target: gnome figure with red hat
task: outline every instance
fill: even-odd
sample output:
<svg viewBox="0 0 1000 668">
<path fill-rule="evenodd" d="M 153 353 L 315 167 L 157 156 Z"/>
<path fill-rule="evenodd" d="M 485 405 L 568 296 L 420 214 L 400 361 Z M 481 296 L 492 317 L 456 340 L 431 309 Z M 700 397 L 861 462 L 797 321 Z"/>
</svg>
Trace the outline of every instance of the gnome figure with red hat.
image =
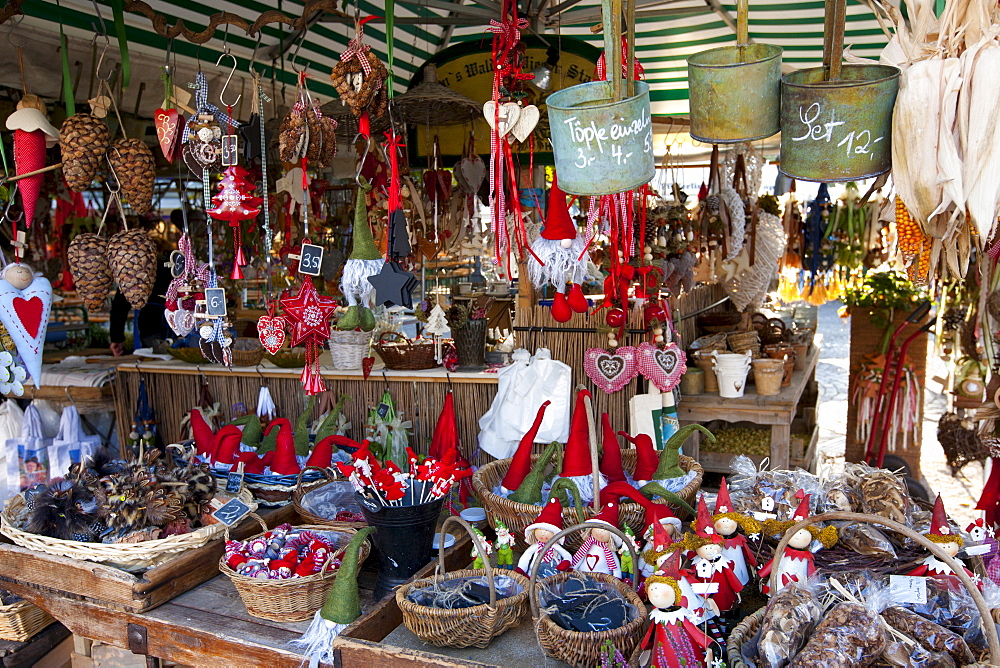
<svg viewBox="0 0 1000 668">
<path fill-rule="evenodd" d="M 666 528 L 671 525 L 657 523 L 654 528 L 652 538 L 646 543 L 646 548 L 640 555 L 643 581 L 639 588 L 639 596 L 646 597 L 646 581 L 663 568 L 665 563 L 675 555 L 679 558 L 684 543 L 674 541 Z M 715 610 L 708 606 L 705 597 L 696 594 L 692 586 L 693 576 L 689 570 L 679 570 L 676 578 L 683 596 L 687 602 L 687 607 L 694 612 L 698 620 L 705 621 L 715 616 Z"/>
<path fill-rule="evenodd" d="M 708 599 L 709 603 L 717 614 L 726 613 L 734 607 L 744 586 L 735 573 L 733 561 L 723 555 L 724 538 L 715 531 L 704 497 L 700 496 L 698 504 L 694 535 L 688 534 L 684 541 L 686 548 L 695 550 L 695 555 L 692 560 L 693 582 Z"/>
<path fill-rule="evenodd" d="M 712 638 L 699 628 L 700 615 L 690 607 L 690 603 L 683 593 L 680 581 L 684 579 L 680 566 L 680 554 L 675 550 L 659 570 L 646 580 L 648 598 L 654 608 L 650 613 L 651 623 L 640 645 L 650 653 L 641 655 L 649 658 L 641 661 L 639 665 L 657 668 L 686 668 L 692 666 L 707 665 L 713 655 L 709 648 L 713 642 Z"/>
<path fill-rule="evenodd" d="M 955 558 L 964 543 L 963 538 L 949 526 L 941 497 L 938 495 L 933 509 L 931 526 L 928 533 L 923 535 L 936 544 L 948 555 Z M 962 584 L 950 566 L 931 554 L 921 561 L 921 565 L 906 575 L 913 576 L 922 576 L 929 577 L 944 581 L 956 589 L 961 588 Z M 966 574 L 976 582 L 981 590 L 982 584 L 979 577 L 963 565 Z"/>
<path fill-rule="evenodd" d="M 1000 584 L 1000 547 L 993 528 L 981 517 L 969 525 L 966 530 L 973 542 L 978 545 L 985 545 L 989 547 L 988 551 L 980 555 L 986 568 L 987 577 L 996 584 Z"/>
<path fill-rule="evenodd" d="M 562 468 L 559 476 L 570 480 L 575 484 L 582 504 L 589 505 L 594 501 L 593 478 L 593 470 L 589 442 L 589 430 L 585 398 L 591 396 L 587 390 L 580 390 L 577 394 L 576 402 L 571 421 L 570 433 L 565 447 Z M 603 488 L 608 483 L 603 475 L 598 471 L 599 488 Z"/>
<path fill-rule="evenodd" d="M 544 418 L 545 411 L 551 402 L 546 400 L 539 407 L 533 423 L 529 429 L 522 437 L 512 458 L 506 474 L 501 482 L 499 489 L 495 490 L 500 495 L 507 497 L 519 488 L 532 469 L 532 451 L 535 439 Z"/>
<path fill-rule="evenodd" d="M 826 548 L 832 547 L 838 540 L 836 527 L 826 526 L 821 530 L 811 525 L 797 531 L 791 536 L 778 565 L 777 588 L 772 592 L 769 582 L 774 565 L 772 558 L 759 569 L 762 594 L 772 595 L 791 582 L 805 582 L 816 570 L 813 551 L 809 549 L 813 540 L 817 540 Z M 782 536 L 796 524 L 810 515 L 810 495 L 800 489 L 796 494 L 801 500 L 791 520 L 784 521 L 766 519 L 762 526 L 763 532 L 770 536 Z"/>
<path fill-rule="evenodd" d="M 758 520 L 743 514 L 735 512 L 728 490 L 727 479 L 723 476 L 715 505 L 715 509 L 712 521 L 716 534 L 723 539 L 723 548 L 722 555 L 733 562 L 733 569 L 737 577 L 744 586 L 750 582 L 751 572 L 755 572 L 758 565 L 753 551 L 750 547 L 746 536 L 739 532 L 740 528 L 752 536 L 760 533 L 760 526 Z"/>
<path fill-rule="evenodd" d="M 618 557 L 617 550 L 622 544 L 621 538 L 616 534 L 606 529 L 600 528 L 590 528 L 588 532 L 588 536 L 574 555 L 572 561 L 573 569 L 579 572 L 592 572 L 609 574 L 616 578 L 622 578 L 622 568 Z M 587 521 L 597 523 L 618 528 L 618 504 L 613 501 L 605 504 L 600 513 Z"/>
<path fill-rule="evenodd" d="M 538 571 L 538 578 L 547 577 L 561 571 L 567 571 L 571 569 L 570 555 L 562 546 L 563 538 L 552 545 L 544 555 L 539 554 L 546 543 L 557 533 L 562 530 L 562 506 L 556 498 L 551 498 L 534 522 L 526 527 L 524 531 L 525 540 L 529 545 L 520 558 L 516 571 L 526 576 L 530 576 L 534 563 L 539 558 L 543 559 Z"/>
<path fill-rule="evenodd" d="M 573 312 L 586 313 L 589 307 L 581 286 L 586 274 L 588 261 L 586 241 L 578 234 L 576 226 L 569 213 L 565 195 L 554 180 L 549 194 L 548 209 L 545 224 L 539 236 L 531 245 L 533 260 L 529 262 L 529 278 L 536 288 L 541 289 L 551 284 L 556 290 L 551 309 L 552 317 L 559 322 L 568 322 Z M 566 289 L 567 281 L 572 285 L 567 298 Z"/>
</svg>

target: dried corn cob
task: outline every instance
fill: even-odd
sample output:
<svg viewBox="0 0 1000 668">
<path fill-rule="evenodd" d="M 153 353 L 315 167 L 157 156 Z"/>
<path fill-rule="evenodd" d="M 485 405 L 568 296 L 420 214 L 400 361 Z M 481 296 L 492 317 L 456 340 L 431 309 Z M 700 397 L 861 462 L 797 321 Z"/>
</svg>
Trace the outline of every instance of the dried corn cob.
<svg viewBox="0 0 1000 668">
<path fill-rule="evenodd" d="M 910 214 L 901 198 L 897 195 L 895 199 L 895 204 L 896 218 L 895 216 L 897 245 L 904 262 L 908 263 L 921 252 L 925 236 L 919 224 Z"/>
</svg>

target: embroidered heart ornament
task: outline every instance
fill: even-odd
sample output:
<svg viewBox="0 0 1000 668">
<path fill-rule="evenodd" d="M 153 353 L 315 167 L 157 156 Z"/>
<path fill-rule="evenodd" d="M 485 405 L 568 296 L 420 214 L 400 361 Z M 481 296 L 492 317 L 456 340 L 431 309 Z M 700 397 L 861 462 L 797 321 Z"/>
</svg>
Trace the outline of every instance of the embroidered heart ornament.
<svg viewBox="0 0 1000 668">
<path fill-rule="evenodd" d="M 42 350 L 44 343 L 52 297 L 52 289 L 50 281 L 37 274 L 30 285 L 23 290 L 19 290 L 5 280 L 0 280 L 0 321 L 6 328 L 29 373 L 38 386 L 41 382 Z"/>
<path fill-rule="evenodd" d="M 648 342 L 644 342 L 637 348 L 638 370 L 662 392 L 672 391 L 679 383 L 681 378 L 687 369 L 686 357 L 676 344 L 672 343 L 660 348 Z"/>
<path fill-rule="evenodd" d="M 167 110 L 159 108 L 154 111 L 154 120 L 158 142 L 162 152 L 167 161 L 173 163 L 181 135 L 181 117 L 176 109 Z"/>
<path fill-rule="evenodd" d="M 584 367 L 586 374 L 597 387 L 610 394 L 620 390 L 638 375 L 636 349 L 631 346 L 623 346 L 616 349 L 613 354 L 602 348 L 592 348 L 587 350 L 585 354 Z"/>
<path fill-rule="evenodd" d="M 540 118 L 540 113 L 537 107 L 533 105 L 527 105 L 521 109 L 516 122 L 511 129 L 511 133 L 519 142 L 523 142 L 530 136 L 537 124 Z"/>
<path fill-rule="evenodd" d="M 193 313 L 183 308 L 179 307 L 172 311 L 167 311 L 165 317 L 168 324 L 171 328 L 178 336 L 183 337 L 187 336 L 193 330 L 195 323 Z"/>
<path fill-rule="evenodd" d="M 362 359 L 362 366 L 363 376 L 365 380 L 367 380 L 371 372 L 375 362 L 375 356 L 368 356 L 363 358 Z"/>
<path fill-rule="evenodd" d="M 264 348 L 273 356 L 281 348 L 284 343 L 286 336 L 284 329 L 285 319 L 281 316 L 272 316 L 264 315 L 259 318 L 257 325 L 259 339 Z"/>
</svg>

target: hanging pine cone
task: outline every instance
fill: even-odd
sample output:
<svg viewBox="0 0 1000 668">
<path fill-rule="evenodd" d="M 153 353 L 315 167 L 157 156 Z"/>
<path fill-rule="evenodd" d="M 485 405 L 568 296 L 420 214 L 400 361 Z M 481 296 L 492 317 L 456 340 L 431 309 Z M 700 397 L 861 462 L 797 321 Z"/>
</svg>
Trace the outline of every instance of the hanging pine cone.
<svg viewBox="0 0 1000 668">
<path fill-rule="evenodd" d="M 327 167 L 331 166 L 337 152 L 336 129 L 338 121 L 323 115 L 320 119 L 323 137 L 323 150 L 316 162 L 316 167 Z"/>
<path fill-rule="evenodd" d="M 60 143 L 63 175 L 69 187 L 76 192 L 82 192 L 89 187 L 100 168 L 103 156 L 111 141 L 110 131 L 102 119 L 87 113 L 78 113 L 67 118 L 63 123 L 60 130 Z"/>
<path fill-rule="evenodd" d="M 85 233 L 76 236 L 70 243 L 67 249 L 67 261 L 78 293 L 83 299 L 88 309 L 96 311 L 102 308 L 112 286 L 113 278 L 107 255 L 108 240 L 94 233 Z"/>
<path fill-rule="evenodd" d="M 307 152 L 307 121 L 304 106 L 301 102 L 297 102 L 289 111 L 282 121 L 279 133 L 279 157 L 282 162 L 298 162 Z"/>
<path fill-rule="evenodd" d="M 156 275 L 157 246 L 145 231 L 137 229 L 118 232 L 108 241 L 107 250 L 108 263 L 119 288 L 131 305 L 140 310 L 147 302 L 152 290 Z"/>
<path fill-rule="evenodd" d="M 155 176 L 155 159 L 149 146 L 140 140 L 123 138 L 115 141 L 108 153 L 109 159 L 121 185 L 122 194 L 134 211 L 142 215 L 152 209 L 153 191 Z"/>
</svg>

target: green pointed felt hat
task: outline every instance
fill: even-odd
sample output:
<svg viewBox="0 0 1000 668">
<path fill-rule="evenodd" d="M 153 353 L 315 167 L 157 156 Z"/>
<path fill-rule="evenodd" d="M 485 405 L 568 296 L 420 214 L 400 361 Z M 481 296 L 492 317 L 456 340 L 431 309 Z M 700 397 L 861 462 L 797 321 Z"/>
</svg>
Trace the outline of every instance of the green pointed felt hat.
<svg viewBox="0 0 1000 668">
<path fill-rule="evenodd" d="M 361 611 L 357 580 L 359 565 L 359 557 L 362 544 L 366 537 L 376 529 L 373 527 L 366 527 L 357 531 L 344 552 L 341 563 L 334 583 L 327 596 L 324 604 L 320 611 L 320 615 L 325 619 L 336 624 L 350 624 L 361 615 Z"/>
<path fill-rule="evenodd" d="M 366 183 L 363 187 L 359 187 L 356 202 L 352 241 L 352 249 L 348 259 L 359 260 L 377 260 L 383 257 L 376 245 L 367 220 L 367 210 L 365 193 L 371 189 Z"/>
</svg>

